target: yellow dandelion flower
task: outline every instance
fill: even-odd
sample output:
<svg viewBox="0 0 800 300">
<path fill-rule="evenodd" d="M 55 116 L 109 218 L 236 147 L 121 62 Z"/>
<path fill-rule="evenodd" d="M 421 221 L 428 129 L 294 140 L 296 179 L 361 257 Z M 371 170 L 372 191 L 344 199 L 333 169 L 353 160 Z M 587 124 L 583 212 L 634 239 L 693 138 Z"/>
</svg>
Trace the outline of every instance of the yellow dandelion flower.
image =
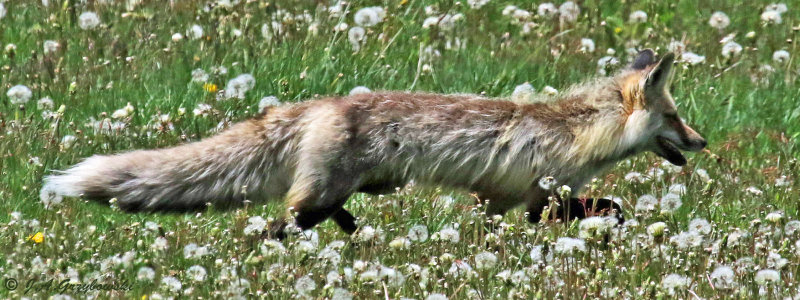
<svg viewBox="0 0 800 300">
<path fill-rule="evenodd" d="M 44 236 L 42 232 L 37 232 L 36 234 L 28 236 L 28 240 L 34 241 L 33 242 L 38 244 L 43 242 L 44 238 Z"/>
<path fill-rule="evenodd" d="M 218 88 L 219 87 L 215 84 L 211 83 L 205 83 L 203 86 L 204 90 L 210 93 L 214 93 L 217 92 Z"/>
<path fill-rule="evenodd" d="M 620 33 L 622 30 L 622 28 L 620 27 L 615 27 L 614 30 L 615 33 Z"/>
</svg>

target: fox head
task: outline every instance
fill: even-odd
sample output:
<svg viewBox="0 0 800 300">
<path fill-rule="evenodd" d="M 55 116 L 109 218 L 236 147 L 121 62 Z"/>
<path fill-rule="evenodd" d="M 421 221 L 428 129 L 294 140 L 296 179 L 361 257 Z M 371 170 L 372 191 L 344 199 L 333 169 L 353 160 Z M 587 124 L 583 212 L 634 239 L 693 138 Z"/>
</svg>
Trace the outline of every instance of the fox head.
<svg viewBox="0 0 800 300">
<path fill-rule="evenodd" d="M 625 72 L 622 79 L 620 91 L 622 95 L 624 110 L 628 116 L 625 126 L 625 138 L 640 149 L 651 151 L 664 158 L 674 165 L 682 166 L 687 162 L 681 151 L 699 151 L 705 148 L 707 142 L 700 134 L 686 124 L 678 113 L 677 108 L 669 90 L 670 80 L 675 56 L 672 52 L 666 54 L 658 61 L 650 48 L 639 52 L 635 60 L 629 68 L 629 72 Z"/>
</svg>

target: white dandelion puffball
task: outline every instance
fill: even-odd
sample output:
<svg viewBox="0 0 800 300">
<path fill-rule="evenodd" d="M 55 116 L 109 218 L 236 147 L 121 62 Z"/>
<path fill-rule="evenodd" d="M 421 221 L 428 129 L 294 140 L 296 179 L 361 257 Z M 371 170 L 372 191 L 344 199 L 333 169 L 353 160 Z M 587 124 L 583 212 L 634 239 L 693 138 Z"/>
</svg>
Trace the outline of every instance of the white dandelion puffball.
<svg viewBox="0 0 800 300">
<path fill-rule="evenodd" d="M 781 24 L 782 22 L 782 18 L 780 13 L 776 11 L 772 10 L 764 11 L 761 15 L 761 20 L 766 24 Z"/>
<path fill-rule="evenodd" d="M 571 1 L 568 1 L 559 6 L 560 19 L 568 23 L 574 23 L 578 18 L 580 13 L 580 9 L 578 5 Z"/>
<path fill-rule="evenodd" d="M 350 90 L 349 95 L 365 94 L 373 92 L 370 89 L 364 86 L 358 86 Z"/>
<path fill-rule="evenodd" d="M 9 99 L 10 103 L 15 105 L 28 103 L 32 96 L 32 92 L 27 86 L 21 85 L 15 85 L 8 90 L 6 94 Z"/>
<path fill-rule="evenodd" d="M 43 44 L 43 53 L 46 54 L 57 52 L 61 45 L 57 42 L 52 40 L 45 40 Z"/>
<path fill-rule="evenodd" d="M 698 233 L 704 235 L 711 233 L 712 229 L 711 225 L 707 220 L 700 218 L 696 218 L 692 220 L 691 219 L 689 226 L 689 231 Z"/>
<path fill-rule="evenodd" d="M 496 255 L 490 252 L 483 252 L 475 255 L 475 265 L 477 269 L 482 270 L 487 270 L 493 268 L 497 263 L 498 259 Z"/>
<path fill-rule="evenodd" d="M 467 0 L 468 5 L 473 9 L 478 9 L 482 7 L 490 1 L 488 0 Z"/>
<path fill-rule="evenodd" d="M 703 56 L 696 54 L 692 52 L 686 52 L 681 55 L 681 61 L 687 63 L 691 65 L 696 65 L 705 62 L 705 56 Z"/>
<path fill-rule="evenodd" d="M 551 17 L 556 15 L 560 12 L 559 11 L 553 3 L 547 2 L 546 3 L 542 3 L 538 6 L 537 10 L 537 14 L 542 17 Z"/>
<path fill-rule="evenodd" d="M 167 276 L 162 278 L 161 283 L 166 289 L 172 292 L 176 292 L 180 291 L 182 287 L 182 283 L 176 278 L 172 276 Z"/>
<path fill-rule="evenodd" d="M 730 20 L 728 16 L 724 12 L 718 11 L 713 13 L 709 21 L 709 25 L 714 28 L 719 29 L 723 29 L 730 25 Z"/>
<path fill-rule="evenodd" d="M 648 194 L 646 194 L 639 197 L 635 206 L 635 211 L 638 212 L 647 212 L 654 211 L 656 206 L 657 203 L 658 205 L 658 200 L 655 196 Z"/>
<path fill-rule="evenodd" d="M 348 39 L 351 44 L 353 48 L 354 52 L 358 52 L 360 50 L 361 44 L 365 39 L 366 31 L 364 28 L 357 26 L 351 28 L 348 32 Z"/>
<path fill-rule="evenodd" d="M 72 147 L 77 140 L 77 139 L 78 138 L 73 135 L 67 135 L 62 138 L 61 145 L 64 149 L 68 149 Z"/>
<path fill-rule="evenodd" d="M 686 46 L 683 42 L 672 40 L 667 46 L 667 50 L 668 50 L 675 53 L 680 55 L 681 54 L 686 50 Z"/>
<path fill-rule="evenodd" d="M 661 213 L 664 214 L 674 213 L 677 209 L 681 207 L 682 203 L 680 196 L 676 194 L 669 193 L 663 197 L 660 202 Z"/>
<path fill-rule="evenodd" d="M 63 201 L 63 196 L 57 192 L 45 185 L 40 191 L 40 200 L 46 209 L 49 209 L 62 203 Z"/>
<path fill-rule="evenodd" d="M 200 25 L 194 24 L 187 30 L 186 34 L 189 38 L 194 40 L 199 39 L 203 37 L 204 31 L 202 27 Z"/>
<path fill-rule="evenodd" d="M 765 8 L 765 11 L 775 11 L 780 14 L 781 14 L 788 11 L 788 8 L 786 4 L 782 3 L 773 3 L 769 5 L 768 4 Z"/>
<path fill-rule="evenodd" d="M 445 228 L 438 232 L 439 238 L 442 240 L 447 241 L 454 244 L 459 242 L 460 240 L 460 235 L 459 231 L 451 227 L 447 227 L 449 228 Z"/>
<path fill-rule="evenodd" d="M 759 285 L 763 286 L 775 283 L 779 281 L 781 276 L 779 272 L 773 269 L 763 269 L 758 271 L 755 276 L 755 280 Z"/>
<path fill-rule="evenodd" d="M 784 50 L 778 50 L 773 53 L 772 58 L 774 62 L 779 63 L 784 63 L 788 61 L 790 57 L 790 53 L 788 51 Z"/>
<path fill-rule="evenodd" d="M 386 15 L 384 8 L 375 6 L 376 7 L 369 7 L 363 8 L 357 11 L 354 16 L 354 23 L 360 26 L 366 27 L 370 27 L 378 24 L 383 21 L 383 19 Z"/>
<path fill-rule="evenodd" d="M 137 272 L 137 274 L 136 279 L 140 281 L 151 282 L 155 277 L 155 272 L 152 268 L 144 266 L 140 268 Z"/>
<path fill-rule="evenodd" d="M 234 98 L 243 99 L 245 98 L 245 93 L 250 90 L 255 86 L 255 79 L 252 75 L 248 74 L 241 74 L 228 82 L 225 88 L 225 97 L 228 99 Z"/>
<path fill-rule="evenodd" d="M 582 38 L 581 41 L 581 46 L 579 50 L 580 52 L 587 53 L 591 53 L 595 51 L 595 44 L 593 40 L 589 38 Z"/>
<path fill-rule="evenodd" d="M 245 227 L 244 232 L 247 235 L 254 235 L 254 234 L 262 232 L 267 225 L 267 224 L 266 220 L 259 216 L 253 216 L 248 219 L 248 225 Z"/>
<path fill-rule="evenodd" d="M 429 234 L 426 226 L 422 225 L 415 225 L 410 228 L 409 229 L 408 236 L 409 240 L 416 242 L 425 242 L 428 238 Z"/>
<path fill-rule="evenodd" d="M 552 96 L 556 95 L 558 92 L 558 90 L 551 86 L 545 86 L 542 91 L 543 93 L 547 95 Z"/>
<path fill-rule="evenodd" d="M 554 249 L 555 252 L 561 254 L 570 254 L 580 252 L 586 252 L 586 246 L 585 242 L 581 239 L 572 238 L 566 237 L 562 237 L 557 240 Z"/>
<path fill-rule="evenodd" d="M 742 52 L 743 48 L 741 45 L 733 41 L 729 41 L 723 45 L 722 52 L 723 57 L 728 58 L 735 57 L 737 56 Z"/>
<path fill-rule="evenodd" d="M 312 292 L 316 289 L 316 283 L 310 276 L 306 275 L 297 280 L 294 286 L 296 292 L 301 295 L 307 295 Z"/>
<path fill-rule="evenodd" d="M 197 83 L 204 83 L 208 81 L 209 79 L 209 75 L 202 69 L 196 69 L 191 72 L 191 81 Z"/>
<path fill-rule="evenodd" d="M 197 265 L 193 265 L 187 269 L 186 273 L 189 278 L 196 282 L 200 282 L 205 281 L 207 274 L 207 272 L 205 268 L 201 266 Z"/>
<path fill-rule="evenodd" d="M 101 21 L 97 14 L 93 12 L 83 12 L 78 18 L 78 24 L 81 29 L 86 30 L 90 30 L 95 28 L 100 25 Z"/>
<path fill-rule="evenodd" d="M 426 300 L 448 300 L 447 296 L 443 294 L 439 293 L 431 293 L 433 294 L 429 294 L 425 299 Z"/>
<path fill-rule="evenodd" d="M 517 86 L 516 86 L 511 96 L 513 102 L 525 102 L 530 100 L 535 93 L 534 87 L 529 83 L 526 82 Z"/>
<path fill-rule="evenodd" d="M 47 96 L 37 101 L 37 108 L 41 110 L 50 110 L 54 109 L 54 102 L 51 98 Z"/>
<path fill-rule="evenodd" d="M 175 33 L 171 36 L 171 40 L 174 42 L 178 42 L 184 38 L 184 36 L 180 33 Z"/>
<path fill-rule="evenodd" d="M 684 288 L 689 285 L 690 281 L 687 277 L 676 274 L 669 274 L 662 279 L 661 287 L 670 295 L 675 295 L 676 290 Z"/>
<path fill-rule="evenodd" d="M 331 300 L 352 300 L 353 296 L 351 292 L 350 293 L 347 289 L 341 288 L 334 288 L 333 293 L 333 297 L 332 295 Z"/>
<path fill-rule="evenodd" d="M 632 23 L 645 23 L 647 20 L 648 16 L 646 12 L 639 10 L 632 12 L 629 16 L 629 22 Z"/>
<path fill-rule="evenodd" d="M 710 274 L 711 282 L 715 288 L 720 289 L 731 289 L 736 287 L 735 274 L 732 268 L 725 266 L 719 266 Z"/>
<path fill-rule="evenodd" d="M 258 111 L 261 112 L 267 107 L 273 106 L 277 106 L 282 105 L 280 101 L 277 97 L 273 96 L 266 96 L 268 97 L 264 97 L 259 101 L 258 106 Z"/>
</svg>

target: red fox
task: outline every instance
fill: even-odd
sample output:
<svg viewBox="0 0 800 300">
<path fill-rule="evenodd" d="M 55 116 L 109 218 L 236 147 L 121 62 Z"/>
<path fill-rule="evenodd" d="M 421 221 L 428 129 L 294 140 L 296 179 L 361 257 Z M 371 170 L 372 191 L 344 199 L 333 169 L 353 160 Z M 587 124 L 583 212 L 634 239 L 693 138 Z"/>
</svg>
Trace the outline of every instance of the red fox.
<svg viewBox="0 0 800 300">
<path fill-rule="evenodd" d="M 412 180 L 420 184 L 445 186 L 475 192 L 483 199 L 489 199 L 487 214 L 501 214 L 521 204 L 527 205 L 529 221 L 538 222 L 550 194 L 537 183 L 541 177 L 551 176 L 577 193 L 589 179 L 623 159 L 643 151 L 652 151 L 677 166 L 687 162 L 681 151 L 700 151 L 706 146 L 706 141 L 679 117 L 668 87 L 675 56 L 670 52 L 657 61 L 654 52 L 648 49 L 640 52 L 632 64 L 617 74 L 572 87 L 553 100 L 545 103 L 520 103 L 471 95 L 446 95 L 404 92 L 380 92 L 328 98 L 272 108 L 256 118 L 236 124 L 215 136 L 167 149 L 141 150 L 112 155 L 95 155 L 66 170 L 45 178 L 41 193 L 105 200 L 116 198 L 121 209 L 128 211 L 180 211 L 200 209 L 211 203 L 218 207 L 236 206 L 246 200 L 284 199 L 296 214 L 296 225 L 305 230 L 331 217 L 345 232 L 352 233 L 357 229 L 354 217 L 342 208 L 353 192 L 388 193 Z M 593 207 L 620 209 L 612 200 L 588 200 Z M 584 217 L 579 210 L 571 216 Z"/>
</svg>

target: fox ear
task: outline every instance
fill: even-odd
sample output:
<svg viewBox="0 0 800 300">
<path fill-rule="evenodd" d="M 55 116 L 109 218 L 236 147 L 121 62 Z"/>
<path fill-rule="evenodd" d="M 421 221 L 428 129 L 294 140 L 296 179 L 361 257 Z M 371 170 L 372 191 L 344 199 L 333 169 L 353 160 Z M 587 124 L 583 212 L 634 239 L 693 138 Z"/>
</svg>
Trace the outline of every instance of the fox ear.
<svg viewBox="0 0 800 300">
<path fill-rule="evenodd" d="M 648 75 L 645 86 L 646 89 L 653 88 L 658 88 L 663 89 L 667 84 L 672 71 L 672 67 L 674 62 L 675 56 L 673 53 L 666 53 L 663 57 L 658 63 L 658 64 Z"/>
<path fill-rule="evenodd" d="M 646 50 L 639 51 L 630 68 L 636 70 L 642 70 L 655 63 L 655 52 L 651 49 L 644 49 Z"/>
</svg>

